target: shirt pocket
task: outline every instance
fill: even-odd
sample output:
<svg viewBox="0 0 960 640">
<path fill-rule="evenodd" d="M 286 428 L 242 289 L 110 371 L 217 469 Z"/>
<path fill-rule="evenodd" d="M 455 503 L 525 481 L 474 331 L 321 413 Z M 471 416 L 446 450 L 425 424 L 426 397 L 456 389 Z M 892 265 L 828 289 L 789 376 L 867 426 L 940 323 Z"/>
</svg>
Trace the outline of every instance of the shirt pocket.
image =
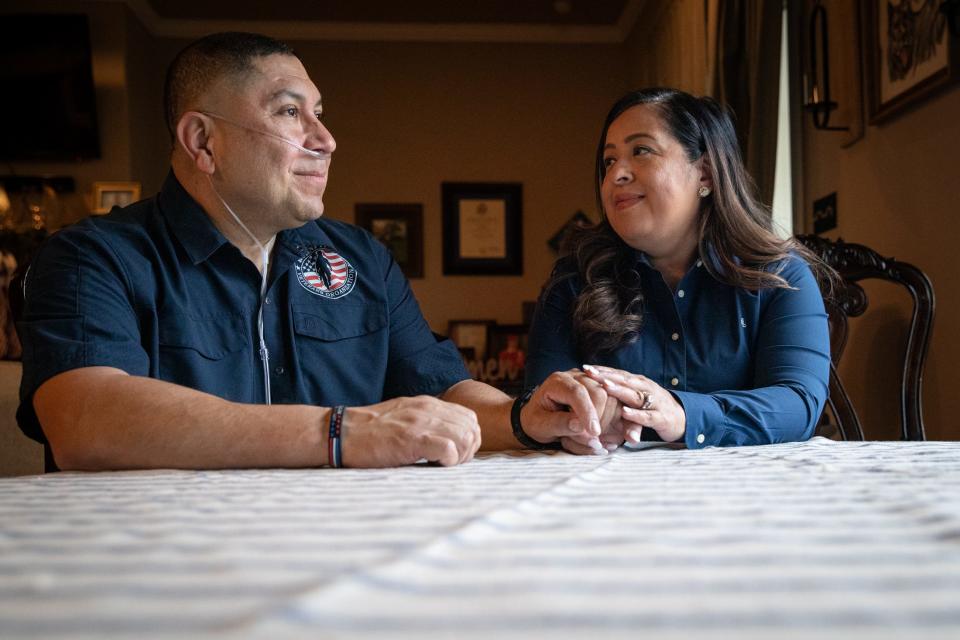
<svg viewBox="0 0 960 640">
<path fill-rule="evenodd" d="M 253 386 L 252 376 L 255 369 L 252 359 L 250 335 L 243 319 L 238 317 L 198 318 L 182 316 L 176 318 L 162 319 L 158 328 L 159 358 L 157 375 L 161 379 L 235 401 L 252 401 L 254 396 L 249 395 Z"/>
<path fill-rule="evenodd" d="M 159 329 L 159 342 L 161 349 L 172 351 L 183 350 L 195 353 L 209 360 L 219 360 L 232 353 L 242 350 L 248 343 L 247 335 L 243 319 L 236 317 L 194 319 L 182 317 L 170 322 L 161 322 Z"/>
<path fill-rule="evenodd" d="M 386 304 L 376 302 L 345 304 L 341 301 L 334 301 L 328 304 L 306 305 L 292 305 L 295 345 L 296 370 L 305 395 L 320 404 L 368 405 L 382 400 L 389 357 L 390 333 Z"/>
<path fill-rule="evenodd" d="M 385 305 L 381 303 L 346 304 L 342 302 L 334 302 L 319 309 L 314 305 L 292 305 L 295 332 L 299 335 L 327 342 L 332 342 L 356 338 L 377 332 L 387 327 L 387 317 Z"/>
</svg>

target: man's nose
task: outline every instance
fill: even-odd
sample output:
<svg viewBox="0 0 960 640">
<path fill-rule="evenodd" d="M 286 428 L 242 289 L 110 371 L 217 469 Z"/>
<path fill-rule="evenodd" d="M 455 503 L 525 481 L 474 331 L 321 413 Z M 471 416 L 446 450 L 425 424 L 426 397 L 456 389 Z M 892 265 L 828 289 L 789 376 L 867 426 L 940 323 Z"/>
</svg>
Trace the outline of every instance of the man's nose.
<svg viewBox="0 0 960 640">
<path fill-rule="evenodd" d="M 336 142 L 331 133 L 321 121 L 317 119 L 313 119 L 309 131 L 309 136 L 305 147 L 314 151 L 318 151 L 328 153 L 332 153 L 336 148 Z"/>
</svg>

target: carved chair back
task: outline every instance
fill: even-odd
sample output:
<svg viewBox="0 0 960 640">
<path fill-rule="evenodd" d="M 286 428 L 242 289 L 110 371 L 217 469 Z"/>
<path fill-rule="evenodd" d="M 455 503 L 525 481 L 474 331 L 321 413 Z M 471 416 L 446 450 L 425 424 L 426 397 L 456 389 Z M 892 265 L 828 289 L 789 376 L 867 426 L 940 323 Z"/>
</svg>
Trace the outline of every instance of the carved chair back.
<svg viewBox="0 0 960 640">
<path fill-rule="evenodd" d="M 861 316 L 866 310 L 869 303 L 866 293 L 858 283 L 862 280 L 875 278 L 899 284 L 907 289 L 913 301 L 913 308 L 900 379 L 900 410 L 901 440 L 925 440 L 921 399 L 922 375 L 932 329 L 935 307 L 935 298 L 932 285 L 928 277 L 914 265 L 891 258 L 886 258 L 864 245 L 843 242 L 842 238 L 834 241 L 812 235 L 801 235 L 796 238 L 840 274 L 842 283 L 830 298 L 824 297 L 829 318 L 831 342 L 831 363 L 828 406 L 834 418 L 841 437 L 846 440 L 864 440 L 864 433 L 858 416 L 838 374 L 837 367 L 848 338 L 848 318 Z"/>
</svg>

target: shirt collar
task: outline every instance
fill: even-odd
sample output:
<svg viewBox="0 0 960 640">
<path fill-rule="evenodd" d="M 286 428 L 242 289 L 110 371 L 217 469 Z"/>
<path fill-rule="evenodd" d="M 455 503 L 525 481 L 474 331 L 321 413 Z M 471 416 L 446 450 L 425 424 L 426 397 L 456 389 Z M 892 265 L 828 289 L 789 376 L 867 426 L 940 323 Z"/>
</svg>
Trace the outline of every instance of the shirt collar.
<svg viewBox="0 0 960 640">
<path fill-rule="evenodd" d="M 159 196 L 159 205 L 163 216 L 168 220 L 175 235 L 194 265 L 209 259 L 212 254 L 229 241 L 217 228 L 204 210 L 181 185 L 171 169 L 162 187 Z M 307 223 L 301 227 L 280 232 L 277 237 L 277 245 L 297 255 L 302 255 L 303 251 L 312 246 L 331 246 L 331 240 L 319 225 L 314 223 Z"/>
<path fill-rule="evenodd" d="M 171 169 L 159 193 L 159 207 L 163 216 L 169 223 L 175 235 L 194 265 L 206 260 L 219 248 L 229 241 L 216 227 L 206 212 L 190 195 L 179 182 Z"/>
</svg>

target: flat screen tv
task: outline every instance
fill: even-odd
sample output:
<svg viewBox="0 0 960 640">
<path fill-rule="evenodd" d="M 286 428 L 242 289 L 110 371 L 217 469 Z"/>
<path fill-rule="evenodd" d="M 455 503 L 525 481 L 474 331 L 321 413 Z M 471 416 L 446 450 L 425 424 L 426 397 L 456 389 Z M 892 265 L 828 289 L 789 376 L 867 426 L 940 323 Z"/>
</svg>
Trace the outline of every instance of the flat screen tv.
<svg viewBox="0 0 960 640">
<path fill-rule="evenodd" d="M 0 161 L 72 161 L 99 158 L 100 152 L 88 22 L 85 15 L 25 14 L 0 15 L 0 147 Z"/>
</svg>

